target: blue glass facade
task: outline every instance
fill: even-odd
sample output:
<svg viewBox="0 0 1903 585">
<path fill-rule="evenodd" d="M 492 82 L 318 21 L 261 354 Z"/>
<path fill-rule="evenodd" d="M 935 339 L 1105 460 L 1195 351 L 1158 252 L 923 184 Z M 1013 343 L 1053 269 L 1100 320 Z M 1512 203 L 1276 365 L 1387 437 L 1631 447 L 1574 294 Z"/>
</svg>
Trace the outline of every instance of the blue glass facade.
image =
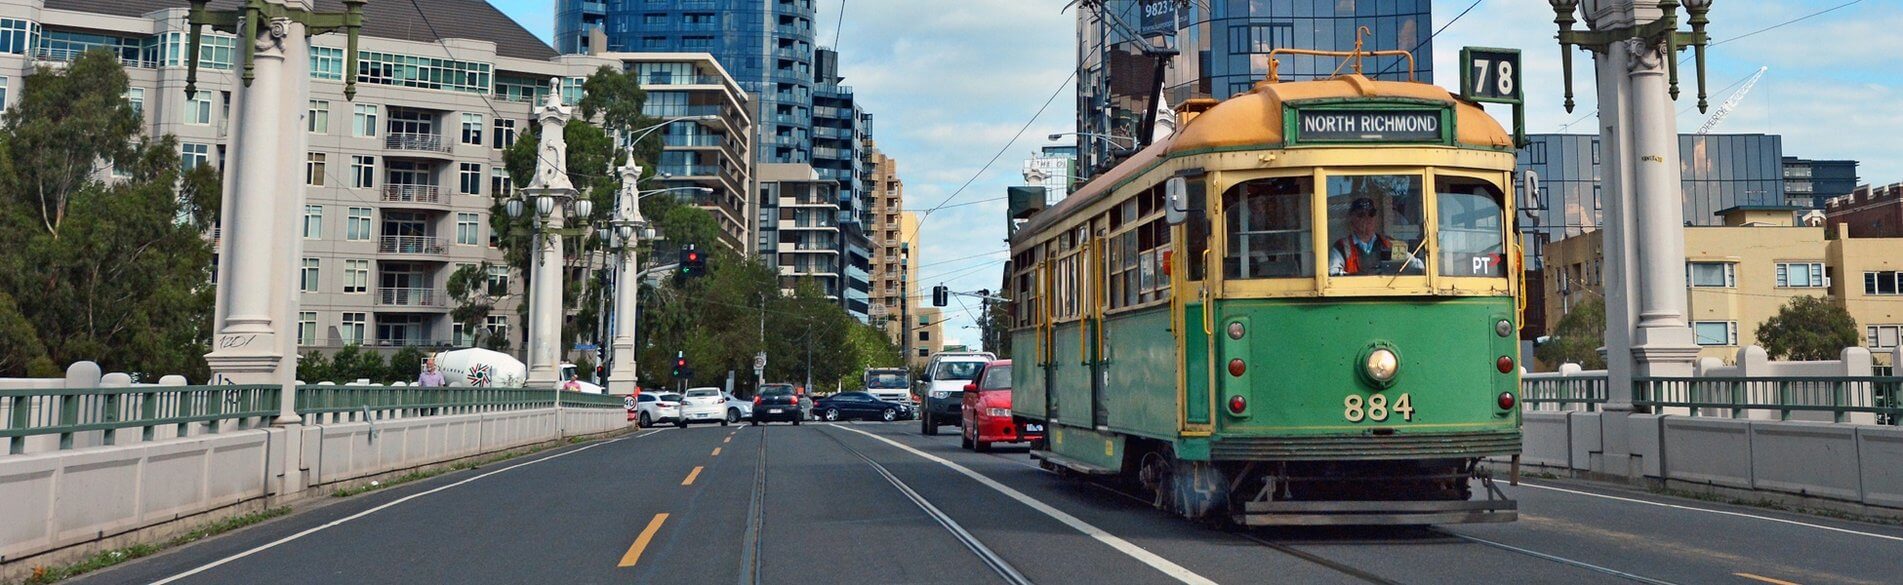
<svg viewBox="0 0 1903 585">
<path fill-rule="evenodd" d="M 1413 79 L 1433 83 L 1431 0 L 1211 0 L 1182 3 L 1171 0 L 1105 0 L 1099 8 L 1078 10 L 1078 132 L 1119 137 L 1118 139 L 1080 138 L 1082 171 L 1089 176 L 1113 163 L 1112 147 L 1128 145 L 1144 114 L 1153 77 L 1152 60 L 1141 51 L 1141 44 L 1163 44 L 1178 51 L 1165 73 L 1164 98 L 1171 105 L 1196 97 L 1223 99 L 1248 90 L 1266 77 L 1271 49 L 1292 48 L 1343 51 L 1354 49 L 1358 28 L 1366 27 L 1363 50 L 1406 50 L 1414 54 Z M 1332 57 L 1278 55 L 1280 80 L 1293 81 L 1326 78 L 1336 73 L 1340 60 Z M 1401 57 L 1366 58 L 1362 73 L 1383 80 L 1409 80 L 1408 60 Z"/>
<path fill-rule="evenodd" d="M 564 53 L 590 52 L 589 29 L 599 26 L 606 44 L 601 50 L 620 52 L 696 52 L 712 54 L 725 70 L 738 81 L 758 105 L 755 156 L 757 163 L 810 163 L 814 76 L 814 5 L 810 0 L 557 0 L 556 45 Z M 599 25 L 590 11 L 599 6 Z"/>
</svg>

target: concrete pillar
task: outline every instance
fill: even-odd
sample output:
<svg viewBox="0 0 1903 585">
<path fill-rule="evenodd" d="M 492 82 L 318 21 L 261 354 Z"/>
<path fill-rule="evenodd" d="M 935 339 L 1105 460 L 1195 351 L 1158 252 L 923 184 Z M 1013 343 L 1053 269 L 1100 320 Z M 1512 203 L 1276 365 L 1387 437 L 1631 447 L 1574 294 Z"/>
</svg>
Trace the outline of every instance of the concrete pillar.
<svg viewBox="0 0 1903 585">
<path fill-rule="evenodd" d="M 577 192 L 567 177 L 564 126 L 571 117 L 571 109 L 562 102 L 561 79 L 552 77 L 548 97 L 536 113 L 541 127 L 536 170 L 529 186 L 523 190 L 530 213 L 536 213 L 540 227 L 532 256 L 528 364 L 528 387 L 557 388 L 561 353 L 561 327 L 563 319 L 563 239 L 554 232 L 563 228 L 566 203 L 573 200 Z M 544 211 L 541 198 L 551 198 L 553 203 Z"/>
<path fill-rule="evenodd" d="M 615 212 L 615 225 L 623 244 L 616 280 L 613 331 L 611 346 L 613 368 L 609 376 L 607 391 L 611 394 L 636 394 L 638 389 L 636 355 L 636 339 L 639 274 L 638 246 L 641 228 L 645 222 L 639 210 L 639 195 L 638 182 L 642 169 L 630 157 L 629 161 L 618 169 L 621 185 Z M 621 230 L 622 226 L 631 227 L 633 231 Z"/>
<path fill-rule="evenodd" d="M 254 80 L 235 91 L 232 149 L 224 170 L 219 273 L 212 353 L 206 357 L 216 383 L 282 385 L 278 426 L 301 422 L 294 410 L 298 262 L 302 253 L 302 239 L 281 237 L 296 233 L 305 195 L 303 176 L 290 161 L 302 160 L 307 146 L 302 116 L 308 100 L 308 37 L 304 25 L 287 18 L 273 18 L 259 25 L 257 38 L 237 41 L 254 43 Z M 308 0 L 265 0 L 293 11 L 311 10 Z"/>
<path fill-rule="evenodd" d="M 1639 315 L 1632 339 L 1635 376 L 1689 376 L 1699 348 L 1686 318 L 1687 306 L 1683 205 L 1674 103 L 1668 92 L 1666 75 L 1667 59 L 1663 43 L 1629 38 L 1616 49 L 1627 52 L 1627 71 L 1631 85 L 1631 149 L 1629 161 L 1634 172 L 1633 212 L 1638 230 L 1630 240 L 1638 254 L 1638 266 L 1627 271 L 1639 284 Z"/>
</svg>

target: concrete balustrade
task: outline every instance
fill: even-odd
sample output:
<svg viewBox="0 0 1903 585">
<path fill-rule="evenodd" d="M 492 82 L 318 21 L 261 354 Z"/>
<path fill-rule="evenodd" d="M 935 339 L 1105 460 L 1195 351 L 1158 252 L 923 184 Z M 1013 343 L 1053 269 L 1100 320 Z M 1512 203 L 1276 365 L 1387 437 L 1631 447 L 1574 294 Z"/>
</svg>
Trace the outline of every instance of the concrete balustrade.
<svg viewBox="0 0 1903 585">
<path fill-rule="evenodd" d="M 602 397 L 577 398 L 558 409 L 547 403 L 516 401 L 494 408 L 467 408 L 453 414 L 429 415 L 446 409 L 376 409 L 369 420 L 349 416 L 314 424 L 272 427 L 261 417 L 243 428 L 234 420 L 153 425 L 149 440 L 138 426 L 73 433 L 65 449 L 56 434 L 27 436 L 24 454 L 0 454 L 0 572 L 0 582 L 25 577 L 34 567 L 70 562 L 100 550 L 168 537 L 206 522 L 312 497 L 327 497 L 335 488 L 487 455 L 584 436 L 632 430 L 621 407 Z M 70 367 L 67 378 L 50 380 L 0 379 L 0 389 L 63 390 L 133 386 L 125 374 L 100 374 L 96 365 L 84 363 Z M 62 408 L 60 400 L 20 401 L 33 411 Z M 156 386 L 185 386 L 182 377 L 166 377 Z M 10 416 L 10 400 L 0 400 L 0 417 Z M 396 386 L 390 392 L 417 392 L 415 388 Z"/>
</svg>

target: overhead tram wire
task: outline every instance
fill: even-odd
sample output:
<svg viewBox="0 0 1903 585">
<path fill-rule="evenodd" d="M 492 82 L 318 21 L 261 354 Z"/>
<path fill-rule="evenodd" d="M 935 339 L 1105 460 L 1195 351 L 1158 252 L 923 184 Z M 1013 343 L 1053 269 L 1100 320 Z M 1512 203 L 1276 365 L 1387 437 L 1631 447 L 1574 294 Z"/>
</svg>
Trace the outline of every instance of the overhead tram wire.
<svg viewBox="0 0 1903 585">
<path fill-rule="evenodd" d="M 1458 14 L 1452 19 L 1440 27 L 1426 39 L 1417 44 L 1416 46 L 1409 50 L 1409 54 L 1419 50 L 1427 45 L 1442 32 L 1446 30 L 1465 16 L 1481 3 L 1484 0 L 1475 0 L 1469 6 Z M 1374 75 L 1377 76 L 1387 73 L 1393 66 L 1402 61 L 1398 59 L 1393 61 Z"/>
<path fill-rule="evenodd" d="M 936 205 L 923 211 L 919 219 L 920 228 L 923 224 L 935 211 L 947 208 L 950 201 L 961 193 L 979 178 L 1009 150 L 1063 92 L 1076 77 L 1077 73 L 1074 68 L 1046 101 L 1007 143 L 978 171 Z M 913 244 L 923 229 L 915 229 L 912 238 L 906 239 L 905 244 Z"/>
<path fill-rule="evenodd" d="M 1749 37 L 1766 32 L 1861 3 L 1865 0 L 1850 0 L 1850 1 L 1784 21 L 1737 36 L 1718 41 L 1711 42 L 1709 46 L 1713 47 Z M 1560 126 L 1561 131 L 1599 113 L 1597 109 L 1593 112 Z M 1680 59 L 1678 63 L 1683 64 L 1694 56 L 1689 55 Z"/>
<path fill-rule="evenodd" d="M 935 262 L 920 264 L 920 268 L 942 264 L 955 262 L 977 258 L 1003 253 L 1008 253 L 1010 250 L 996 250 L 957 258 L 937 261 Z"/>
</svg>

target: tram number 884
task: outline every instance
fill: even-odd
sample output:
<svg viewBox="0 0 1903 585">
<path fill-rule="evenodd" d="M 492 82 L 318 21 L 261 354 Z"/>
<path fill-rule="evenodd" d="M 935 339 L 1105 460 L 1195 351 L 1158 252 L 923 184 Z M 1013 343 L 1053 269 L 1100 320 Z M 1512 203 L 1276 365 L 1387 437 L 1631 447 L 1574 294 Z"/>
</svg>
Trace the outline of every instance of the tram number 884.
<svg viewBox="0 0 1903 585">
<path fill-rule="evenodd" d="M 1411 396 L 1407 393 L 1401 393 L 1391 405 L 1386 395 L 1374 394 L 1365 399 L 1357 394 L 1348 394 L 1344 400 L 1344 417 L 1348 422 L 1357 423 L 1366 421 L 1379 422 L 1386 421 L 1393 415 L 1399 414 L 1403 421 L 1411 422 L 1414 410 L 1411 404 Z"/>
</svg>

